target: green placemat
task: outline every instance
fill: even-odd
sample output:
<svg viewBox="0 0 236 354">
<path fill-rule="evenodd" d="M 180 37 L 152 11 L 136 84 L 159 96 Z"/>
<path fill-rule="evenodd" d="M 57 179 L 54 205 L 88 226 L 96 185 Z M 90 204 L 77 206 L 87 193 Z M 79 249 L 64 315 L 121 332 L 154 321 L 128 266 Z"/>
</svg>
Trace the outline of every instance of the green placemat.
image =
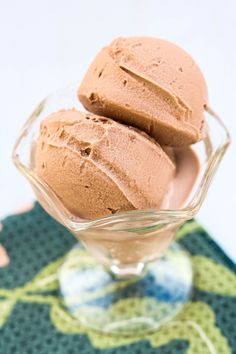
<svg viewBox="0 0 236 354">
<path fill-rule="evenodd" d="M 193 220 L 186 223 L 178 233 L 179 242 L 190 251 L 195 273 L 194 290 L 191 301 L 174 321 L 152 334 L 141 337 L 118 338 L 106 335 L 102 335 L 79 326 L 75 321 L 64 309 L 60 301 L 57 277 L 57 269 L 63 261 L 63 256 L 76 242 L 72 235 L 44 212 L 37 202 L 32 210 L 24 213 L 8 217 L 2 222 L 3 226 L 0 235 L 0 354 L 115 354 L 122 353 L 143 354 L 221 354 L 236 353 L 236 267 L 233 263 L 214 242 L 203 228 Z M 11 260 L 8 265 L 4 253 L 4 249 Z"/>
</svg>

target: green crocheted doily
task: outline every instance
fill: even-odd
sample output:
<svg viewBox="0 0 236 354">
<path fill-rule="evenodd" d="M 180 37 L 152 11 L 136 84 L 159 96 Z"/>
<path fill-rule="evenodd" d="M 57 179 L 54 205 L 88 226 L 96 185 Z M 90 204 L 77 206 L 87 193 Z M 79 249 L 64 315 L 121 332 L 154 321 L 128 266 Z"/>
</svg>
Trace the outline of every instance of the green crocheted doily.
<svg viewBox="0 0 236 354">
<path fill-rule="evenodd" d="M 194 283 L 194 292 L 191 300 L 181 313 L 171 322 L 154 333 L 145 336 L 121 337 L 114 337 L 97 333 L 78 325 L 78 322 L 65 311 L 60 298 L 57 277 L 57 270 L 62 263 L 65 254 L 76 242 L 72 235 L 44 212 L 37 202 L 32 210 L 24 213 L 8 217 L 2 222 L 3 226 L 0 232 L 0 290 L 0 354 L 86 354 L 101 353 L 112 354 L 125 353 L 140 354 L 144 353 L 167 354 L 225 354 L 236 353 L 236 267 L 213 241 L 202 227 L 194 221 L 187 222 L 178 232 L 177 237 L 180 243 L 189 250 L 195 274 Z M 155 312 L 155 301 L 150 298 L 140 299 L 119 299 L 116 304 L 106 310 L 112 314 L 122 310 L 128 312 L 132 305 L 132 310 L 144 306 L 150 306 Z M 1 262 L 4 249 L 10 260 L 9 264 Z M 81 260 L 86 251 L 80 248 Z M 108 296 L 105 288 L 101 296 Z"/>
</svg>

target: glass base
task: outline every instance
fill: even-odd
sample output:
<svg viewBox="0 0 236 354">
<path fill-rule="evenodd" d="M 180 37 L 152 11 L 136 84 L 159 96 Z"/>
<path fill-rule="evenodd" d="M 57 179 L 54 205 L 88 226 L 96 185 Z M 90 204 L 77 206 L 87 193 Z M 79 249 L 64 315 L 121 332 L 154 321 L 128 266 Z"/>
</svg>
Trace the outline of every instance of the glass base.
<svg viewBox="0 0 236 354">
<path fill-rule="evenodd" d="M 65 305 L 73 316 L 78 320 L 80 324 L 95 330 L 118 335 L 135 335 L 142 334 L 155 330 L 178 314 L 191 296 L 192 276 L 191 262 L 186 252 L 178 243 L 173 243 L 163 257 L 157 261 L 150 264 L 145 268 L 141 275 L 127 279 L 118 279 L 110 272 L 100 265 L 83 249 L 78 245 L 73 248 L 68 254 L 64 263 L 59 272 L 59 279 L 61 291 Z"/>
</svg>

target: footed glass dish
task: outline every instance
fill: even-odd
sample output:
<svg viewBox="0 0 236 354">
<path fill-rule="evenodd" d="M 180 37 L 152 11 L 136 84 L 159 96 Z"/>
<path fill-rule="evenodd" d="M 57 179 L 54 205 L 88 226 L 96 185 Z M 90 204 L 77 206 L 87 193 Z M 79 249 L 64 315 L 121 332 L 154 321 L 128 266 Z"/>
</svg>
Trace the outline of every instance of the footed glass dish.
<svg viewBox="0 0 236 354">
<path fill-rule="evenodd" d="M 207 131 L 205 139 L 192 146 L 198 156 L 200 163 L 200 173 L 192 191 L 183 208 L 176 210 L 153 210 L 131 211 L 93 220 L 83 220 L 74 216 L 66 209 L 50 187 L 36 174 L 34 157 L 35 147 L 39 132 L 40 123 L 46 116 L 63 108 L 73 108 L 82 109 L 76 95 L 78 84 L 74 84 L 49 96 L 39 104 L 20 132 L 13 150 L 13 160 L 16 166 L 30 182 L 38 200 L 49 214 L 73 233 L 80 242 L 66 255 L 64 263 L 57 274 L 64 303 L 70 313 L 82 324 L 95 330 L 117 335 L 128 335 L 141 334 L 155 330 L 178 314 L 191 296 L 193 272 L 187 252 L 174 240 L 176 232 L 183 223 L 196 215 L 203 202 L 216 170 L 230 142 L 229 132 L 219 118 L 209 107 L 205 112 Z"/>
</svg>

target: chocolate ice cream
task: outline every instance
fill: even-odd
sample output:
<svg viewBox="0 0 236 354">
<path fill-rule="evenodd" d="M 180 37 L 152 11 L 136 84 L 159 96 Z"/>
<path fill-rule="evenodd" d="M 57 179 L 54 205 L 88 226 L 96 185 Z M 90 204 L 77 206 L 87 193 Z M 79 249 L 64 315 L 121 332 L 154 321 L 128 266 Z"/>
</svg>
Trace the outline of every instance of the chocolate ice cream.
<svg viewBox="0 0 236 354">
<path fill-rule="evenodd" d="M 70 110 L 62 110 L 56 113 L 52 114 L 41 123 L 40 135 L 37 144 L 35 155 L 36 170 L 38 175 L 50 186 L 70 212 L 77 216 L 84 218 L 96 218 L 122 211 L 137 209 L 156 209 L 160 207 L 169 185 L 174 177 L 175 172 L 174 155 L 172 149 L 168 148 L 164 151 L 161 146 L 145 134 L 137 129 L 116 122 L 108 118 L 72 109 Z"/>
<path fill-rule="evenodd" d="M 197 157 L 189 146 L 204 137 L 204 108 L 207 103 L 207 88 L 200 70 L 191 57 L 176 45 L 161 39 L 142 37 L 118 38 L 98 54 L 89 68 L 78 90 L 79 99 L 91 113 L 78 111 L 74 109 L 62 110 L 52 114 L 42 122 L 35 154 L 36 172 L 58 196 L 66 208 L 75 216 L 87 219 L 93 219 L 130 210 L 161 209 L 177 209 L 183 206 L 188 197 L 195 182 L 199 168 Z"/>
<path fill-rule="evenodd" d="M 138 128 L 144 131 L 154 138 L 161 144 L 175 146 L 186 146 L 196 142 L 204 137 L 204 107 L 207 103 L 207 90 L 204 78 L 198 66 L 186 52 L 170 42 L 155 38 L 139 37 L 119 38 L 100 51 L 90 66 L 79 88 L 78 95 L 85 108 L 94 113 L 110 117 L 124 123 Z"/>
</svg>

